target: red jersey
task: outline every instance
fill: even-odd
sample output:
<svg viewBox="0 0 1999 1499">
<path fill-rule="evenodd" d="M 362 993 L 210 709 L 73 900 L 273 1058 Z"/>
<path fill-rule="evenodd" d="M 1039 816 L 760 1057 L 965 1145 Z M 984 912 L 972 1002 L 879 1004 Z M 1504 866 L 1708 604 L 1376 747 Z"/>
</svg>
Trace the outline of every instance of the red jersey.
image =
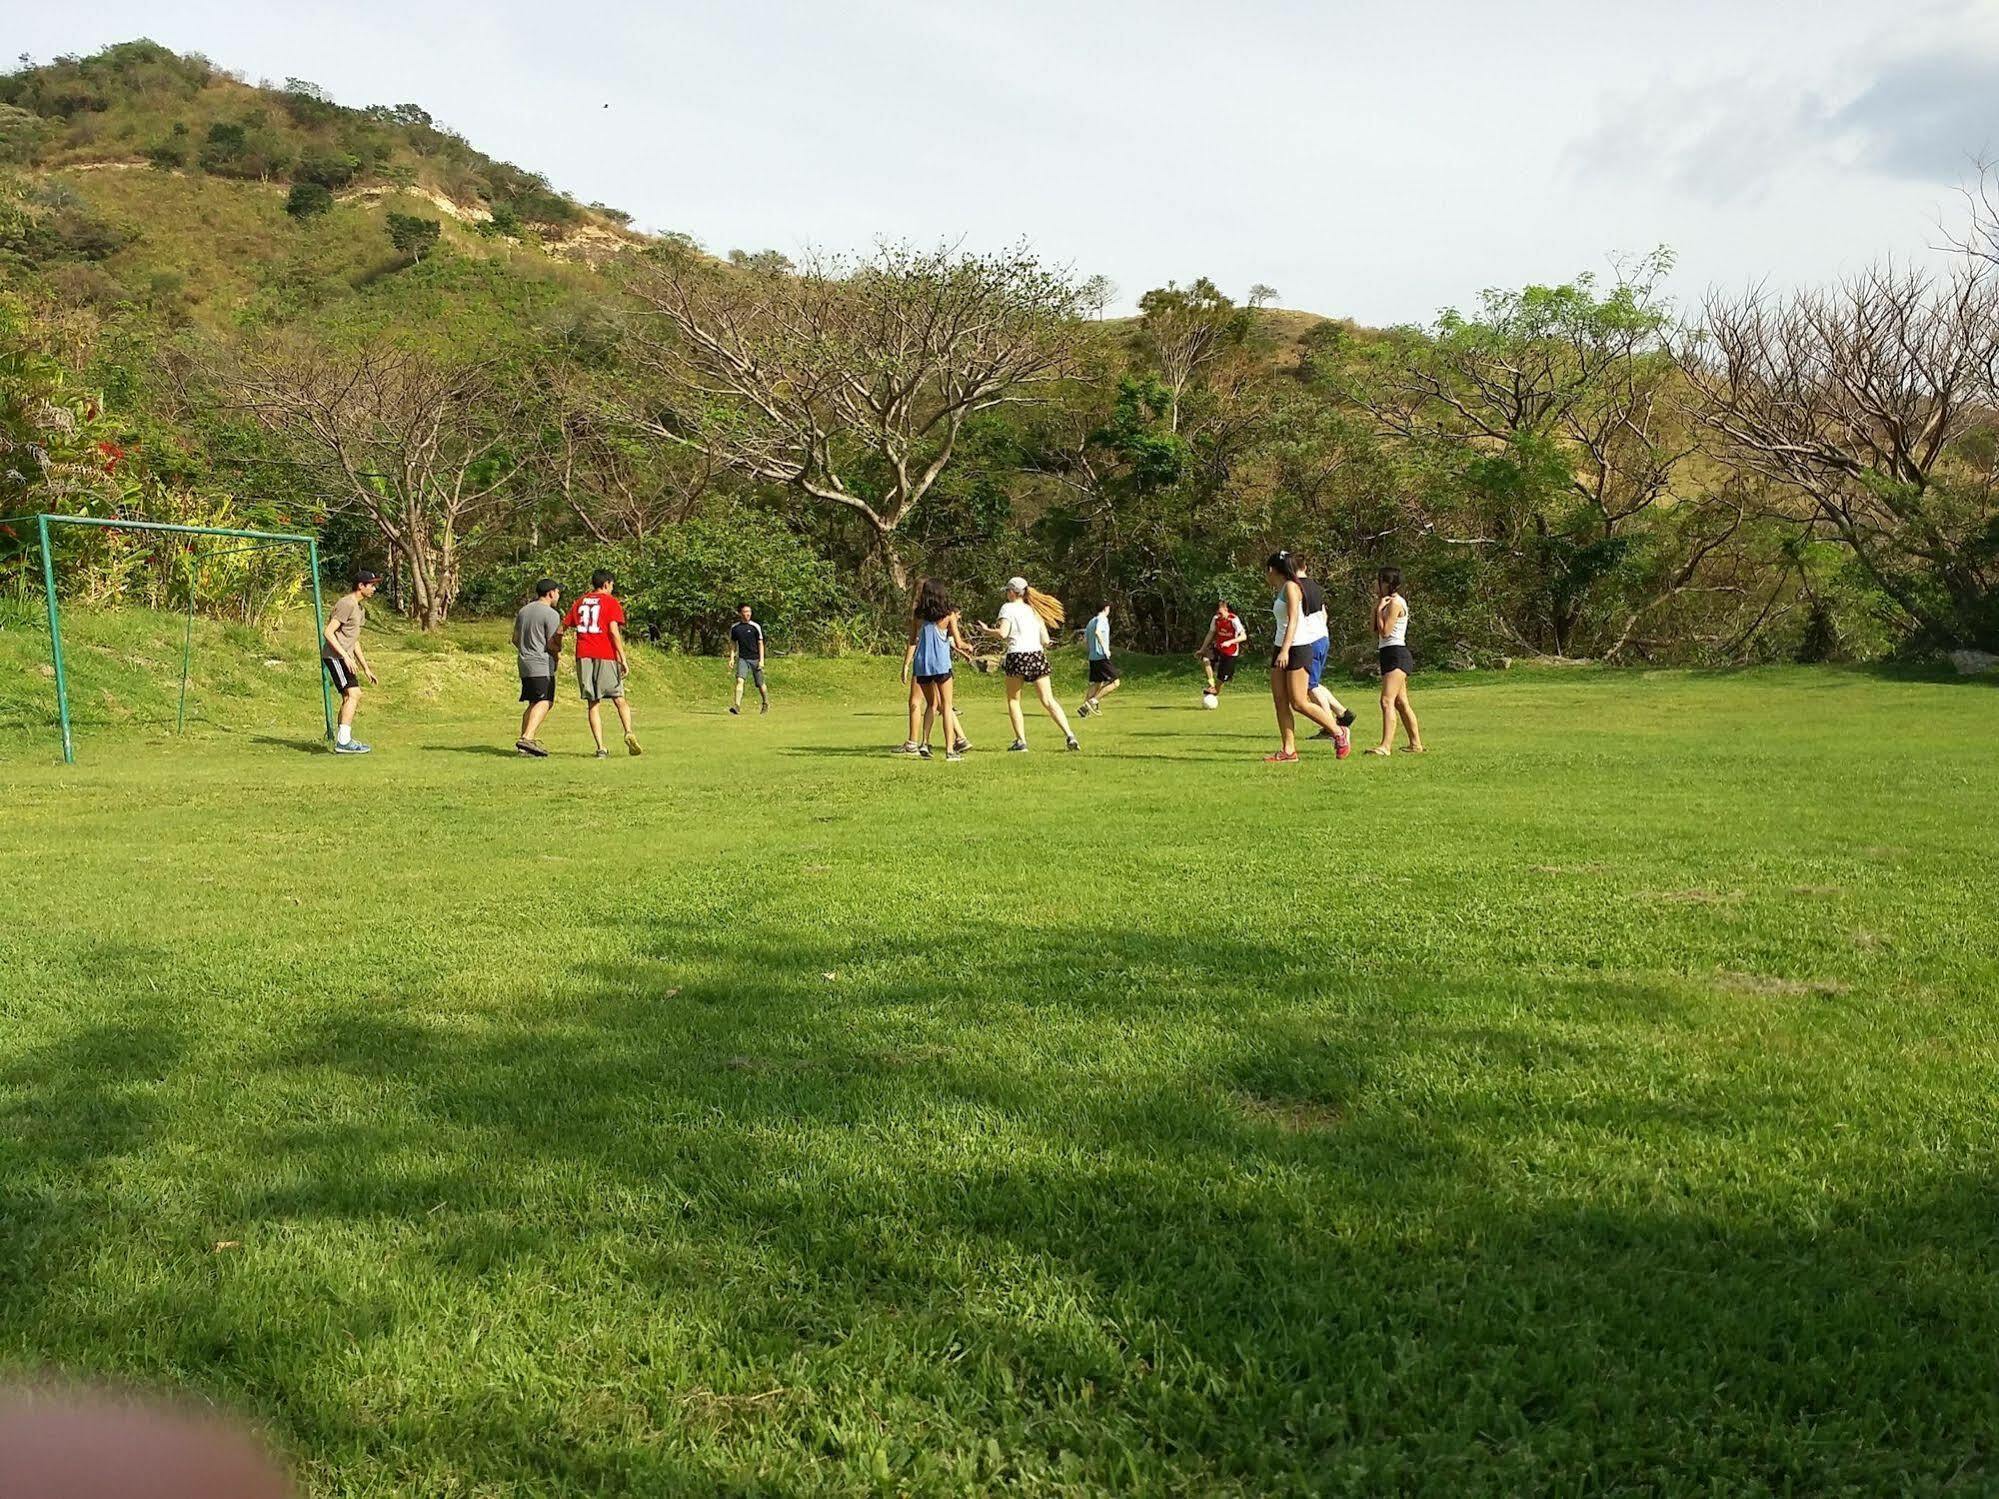
<svg viewBox="0 0 1999 1499">
<path fill-rule="evenodd" d="M 1238 636 L 1238 617 L 1232 613 L 1218 611 L 1214 619 L 1214 648 L 1219 654 L 1230 656 L 1238 654 L 1240 647 Z"/>
<path fill-rule="evenodd" d="M 619 655 L 609 630 L 613 624 L 623 625 L 626 616 L 619 601 L 610 593 L 592 592 L 576 598 L 562 622 L 562 632 L 575 634 L 575 656 L 579 659 L 614 660 Z"/>
</svg>

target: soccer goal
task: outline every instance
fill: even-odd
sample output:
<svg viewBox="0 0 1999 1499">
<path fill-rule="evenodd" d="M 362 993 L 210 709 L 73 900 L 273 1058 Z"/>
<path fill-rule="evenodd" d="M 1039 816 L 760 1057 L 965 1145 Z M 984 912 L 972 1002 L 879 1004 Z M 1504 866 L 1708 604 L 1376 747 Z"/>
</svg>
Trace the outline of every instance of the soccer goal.
<svg viewBox="0 0 1999 1499">
<path fill-rule="evenodd" d="M 312 596 L 315 625 L 315 655 L 325 627 L 317 538 L 308 535 L 57 514 L 41 514 L 33 517 L 41 561 L 63 761 L 73 765 L 75 757 L 68 687 L 69 677 L 61 633 L 61 603 L 57 586 L 57 563 L 51 535 L 63 527 L 92 528 L 114 532 L 165 533 L 187 539 L 181 558 L 187 570 L 187 619 L 183 645 L 176 725 L 177 733 L 185 730 L 188 686 L 192 661 L 196 588 L 195 571 L 198 563 L 247 551 L 286 547 L 303 547 Z M 333 738 L 334 718 L 331 690 L 322 671 L 318 673 L 326 738 Z M 203 549 L 199 543 L 204 537 L 233 545 Z"/>
</svg>

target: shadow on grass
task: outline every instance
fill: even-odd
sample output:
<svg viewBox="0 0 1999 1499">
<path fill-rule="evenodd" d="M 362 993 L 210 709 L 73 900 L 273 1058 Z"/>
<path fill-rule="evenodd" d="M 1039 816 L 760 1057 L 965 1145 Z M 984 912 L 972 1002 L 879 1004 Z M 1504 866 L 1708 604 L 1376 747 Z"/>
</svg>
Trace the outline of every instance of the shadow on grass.
<svg viewBox="0 0 1999 1499">
<path fill-rule="evenodd" d="M 429 752 L 462 754 L 489 758 L 494 757 L 512 759 L 531 759 L 536 757 L 522 755 L 510 745 L 505 747 L 488 743 L 432 743 L 421 746 L 424 751 Z"/>
<path fill-rule="evenodd" d="M 1075 1453 L 1089 1488 L 1309 1490 L 1337 1470 L 1362 1489 L 1536 1490 L 1564 1472 L 1609 1488 L 1860 1490 L 1955 1483 L 1988 1472 L 1998 1313 L 1990 1172 L 1950 1171 L 1794 1189 L 1692 1172 L 1749 1135 L 1818 1128 L 1783 1097 L 1740 1091 L 1698 1072 L 1655 1074 L 1649 1049 L 1687 1003 L 1677 991 L 1621 979 L 1547 981 L 1527 1016 L 1497 982 L 1412 970 L 1370 999 L 1340 996 L 1307 958 L 1227 936 L 945 919 L 921 939 L 842 934 L 801 918 L 720 924 L 637 912 L 588 955 L 489 1010 L 428 1018 L 339 1001 L 239 1060 L 244 1095 L 290 1089 L 310 1107 L 264 1110 L 181 1163 L 182 1212 L 252 1244 L 362 1246 L 308 1271 L 275 1251 L 235 1272 L 96 1283 L 90 1248 L 132 1233 L 94 1192 L 158 1139 L 145 1081 L 175 1067 L 200 1017 L 156 1015 L 85 1029 L 7 1068 L 9 1149 L 0 1332 L 16 1348 L 64 1333 L 257 1405 L 303 1451 L 398 1471 L 429 1456 L 469 1487 L 739 1483 L 748 1473 L 862 1473 L 789 1398 L 730 1422 L 708 1446 L 648 1439 L 685 1421 L 687 1386 L 787 1388 L 836 1424 L 901 1411 L 913 1444 L 1039 1443 Z M 510 1335 L 532 1415 L 494 1428 L 476 1384 L 439 1383 L 419 1408 L 369 1421 L 299 1369 L 434 1338 L 437 1322 Z M 521 1287 L 551 1288 L 610 1339 L 545 1349 Z M 617 1335 L 621 1317 L 662 1317 L 697 1349 L 674 1363 Z M 598 1425 L 568 1391 L 609 1381 L 644 1420 Z M 1587 1040 L 1546 1020 L 1599 1016 Z"/>
<path fill-rule="evenodd" d="M 264 747 L 290 750 L 318 755 L 328 754 L 331 750 L 331 742 L 323 737 L 305 738 L 254 734 L 249 736 L 250 742 Z"/>
</svg>

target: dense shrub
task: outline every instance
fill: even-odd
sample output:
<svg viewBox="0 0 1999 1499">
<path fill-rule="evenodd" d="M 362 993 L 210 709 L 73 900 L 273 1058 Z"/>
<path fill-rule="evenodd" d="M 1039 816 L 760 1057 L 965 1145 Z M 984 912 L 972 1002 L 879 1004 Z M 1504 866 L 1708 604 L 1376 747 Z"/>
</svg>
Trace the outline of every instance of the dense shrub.
<svg viewBox="0 0 1999 1499">
<path fill-rule="evenodd" d="M 644 541 L 600 545 L 575 541 L 493 569 L 467 586 L 465 601 L 471 607 L 497 613 L 509 611 L 528 597 L 532 582 L 544 575 L 558 579 L 569 598 L 586 589 L 593 570 L 607 567 L 620 578 L 619 590 L 635 636 L 687 650 L 718 650 L 740 603 L 751 603 L 779 649 L 818 649 L 850 623 L 841 617 L 850 605 L 835 587 L 833 566 L 765 515 L 727 509 L 673 526 Z"/>
<path fill-rule="evenodd" d="M 315 182 L 298 182 L 290 189 L 285 206 L 286 212 L 294 218 L 302 220 L 329 212 L 333 204 L 332 194 L 327 187 Z"/>
</svg>

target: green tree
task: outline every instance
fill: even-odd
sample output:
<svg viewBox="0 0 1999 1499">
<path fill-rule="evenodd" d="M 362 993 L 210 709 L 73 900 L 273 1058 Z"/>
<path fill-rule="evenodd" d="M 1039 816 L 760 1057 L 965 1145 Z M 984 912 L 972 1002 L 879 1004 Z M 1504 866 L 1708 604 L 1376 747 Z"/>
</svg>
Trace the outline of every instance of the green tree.
<svg viewBox="0 0 1999 1499">
<path fill-rule="evenodd" d="M 288 194 L 285 206 L 286 212 L 295 219 L 304 220 L 327 213 L 333 206 L 333 196 L 327 187 L 315 182 L 300 182 L 294 184 Z"/>
<path fill-rule="evenodd" d="M 412 262 L 420 262 L 426 252 L 436 245 L 440 234 L 440 224 L 437 220 L 392 211 L 387 214 L 386 230 L 392 244 L 399 253 L 409 256 Z"/>
</svg>

